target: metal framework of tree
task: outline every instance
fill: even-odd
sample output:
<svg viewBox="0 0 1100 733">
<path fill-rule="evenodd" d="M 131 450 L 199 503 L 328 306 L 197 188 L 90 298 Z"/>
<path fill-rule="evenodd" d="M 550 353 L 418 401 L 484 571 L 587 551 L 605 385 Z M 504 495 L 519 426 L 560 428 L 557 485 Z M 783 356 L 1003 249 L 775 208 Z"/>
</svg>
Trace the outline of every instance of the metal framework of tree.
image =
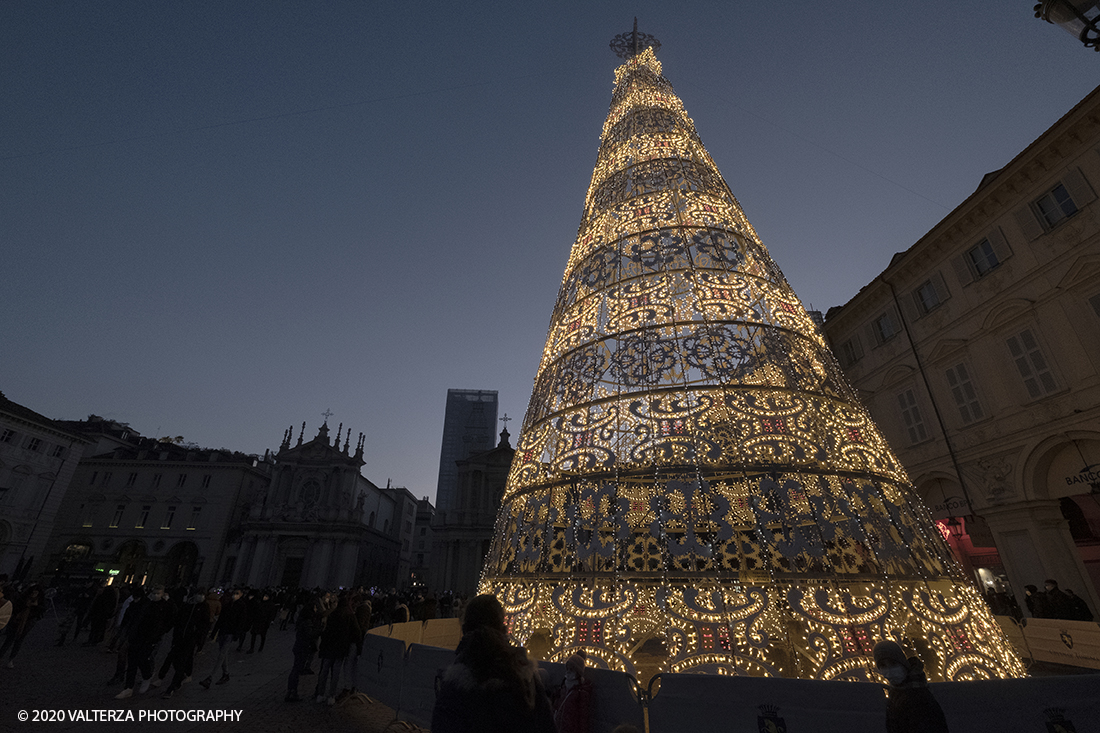
<svg viewBox="0 0 1100 733">
<path fill-rule="evenodd" d="M 708 153 L 654 54 L 655 39 L 635 33 L 612 44 L 625 61 L 615 72 L 615 86 L 579 231 L 565 271 L 479 590 L 501 598 L 512 637 L 558 662 L 583 649 L 590 661 L 637 674 L 686 671 L 822 679 L 875 679 L 871 648 L 882 638 L 895 638 L 923 656 L 932 680 L 1019 676 L 1025 671 L 981 597 L 952 557 L 898 461 L 845 379 L 823 338 L 756 234 Z"/>
</svg>

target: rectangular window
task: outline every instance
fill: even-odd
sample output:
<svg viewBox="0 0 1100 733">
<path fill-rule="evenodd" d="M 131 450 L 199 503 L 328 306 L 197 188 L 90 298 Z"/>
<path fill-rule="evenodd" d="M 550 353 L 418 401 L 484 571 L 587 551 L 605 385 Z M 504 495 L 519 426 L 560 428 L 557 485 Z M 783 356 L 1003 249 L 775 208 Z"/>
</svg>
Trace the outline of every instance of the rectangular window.
<svg viewBox="0 0 1100 733">
<path fill-rule="evenodd" d="M 424 555 L 422 554 L 418 554 L 417 557 L 417 565 L 421 565 L 421 567 L 424 563 Z"/>
<path fill-rule="evenodd" d="M 176 506 L 169 506 L 166 514 L 161 526 L 161 529 L 171 529 L 174 520 L 174 516 L 176 512 Z"/>
<path fill-rule="evenodd" d="M 928 436 L 923 420 L 916 402 L 913 390 L 909 389 L 901 393 L 897 397 L 903 420 L 911 443 L 915 444 L 926 440 Z"/>
<path fill-rule="evenodd" d="M 112 472 L 104 472 L 103 477 L 102 475 L 101 485 L 106 486 L 110 483 L 112 476 Z"/>
<path fill-rule="evenodd" d="M 34 452 L 38 452 L 40 450 L 42 442 L 40 438 L 29 438 L 25 446 L 26 449 Z"/>
<path fill-rule="evenodd" d="M 89 528 L 93 526 L 92 510 L 90 506 L 82 505 L 82 510 L 83 516 L 82 523 L 82 527 Z"/>
<path fill-rule="evenodd" d="M 987 274 L 1000 265 L 1001 263 L 990 241 L 987 237 L 966 252 L 966 256 L 969 263 L 979 278 Z"/>
<path fill-rule="evenodd" d="M 201 484 L 201 488 L 205 489 L 209 488 L 211 481 L 212 475 L 208 474 L 203 476 L 202 482 Z"/>
<path fill-rule="evenodd" d="M 881 344 L 893 338 L 898 332 L 898 326 L 894 318 L 892 313 L 888 311 L 875 319 L 873 323 L 876 336 L 876 341 Z"/>
<path fill-rule="evenodd" d="M 16 435 L 15 431 L 10 429 L 4 429 L 0 435 L 0 442 L 9 444 L 13 442 L 14 438 Z"/>
<path fill-rule="evenodd" d="M 1029 329 L 1025 330 L 1007 340 L 1007 345 L 1018 370 L 1031 398 L 1036 398 L 1056 391 L 1056 384 L 1048 364 L 1036 339 Z"/>
<path fill-rule="evenodd" d="M 135 528 L 144 528 L 148 519 L 149 514 L 151 509 L 151 505 L 143 505 L 137 523 L 135 524 Z"/>
<path fill-rule="evenodd" d="M 158 488 L 161 482 L 162 474 L 157 473 L 153 475 L 152 480 L 152 488 Z"/>
<path fill-rule="evenodd" d="M 1088 300 L 1097 316 L 1100 316 L 1100 295 L 1096 295 Z"/>
<path fill-rule="evenodd" d="M 916 299 L 916 305 L 921 309 L 921 313 L 931 313 L 943 303 L 936 288 L 936 284 L 930 280 L 926 280 L 917 287 L 914 296 Z"/>
<path fill-rule="evenodd" d="M 192 512 L 187 528 L 189 530 L 195 530 L 197 527 L 198 520 L 201 513 L 202 506 L 193 506 Z"/>
<path fill-rule="evenodd" d="M 178 475 L 177 484 L 177 488 L 181 488 L 185 485 L 188 474 L 182 473 Z"/>
<path fill-rule="evenodd" d="M 64 457 L 65 451 L 65 447 L 60 445 L 56 445 L 50 453 L 51 457 L 60 458 Z"/>
<path fill-rule="evenodd" d="M 125 508 L 125 504 L 117 505 L 113 518 L 109 526 L 111 528 L 117 528 L 121 521 Z"/>
<path fill-rule="evenodd" d="M 946 377 L 954 400 L 959 410 L 963 423 L 970 423 L 982 418 L 984 414 L 965 364 L 959 364 L 946 370 Z"/>
<path fill-rule="evenodd" d="M 1078 212 L 1078 208 L 1068 192 L 1065 186 L 1060 183 L 1050 191 L 1035 202 L 1035 206 L 1047 227 L 1051 229 L 1063 220 L 1072 216 Z"/>
<path fill-rule="evenodd" d="M 90 476 L 89 485 L 94 485 L 98 476 L 98 472 L 97 471 L 93 471 Z"/>
<path fill-rule="evenodd" d="M 420 535 L 423 536 L 426 534 L 426 527 L 421 527 L 420 530 Z"/>
<path fill-rule="evenodd" d="M 126 487 L 133 487 L 136 483 L 138 475 L 136 472 L 131 472 L 128 477 L 126 484 Z"/>
</svg>

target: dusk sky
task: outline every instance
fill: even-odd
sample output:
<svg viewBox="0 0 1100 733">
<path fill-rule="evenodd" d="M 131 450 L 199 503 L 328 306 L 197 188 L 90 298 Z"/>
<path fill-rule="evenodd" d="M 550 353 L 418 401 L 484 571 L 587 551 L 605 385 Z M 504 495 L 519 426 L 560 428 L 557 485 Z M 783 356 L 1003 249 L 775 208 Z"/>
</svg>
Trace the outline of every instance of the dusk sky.
<svg viewBox="0 0 1100 733">
<path fill-rule="evenodd" d="M 55 419 L 83 419 L 91 412 L 129 423 L 145 436 L 180 435 L 200 445 L 258 453 L 277 446 L 287 426 L 314 436 L 325 412 L 366 439 L 364 476 L 434 498 L 447 388 L 497 389 L 515 444 L 594 163 L 618 62 L 607 43 L 634 22 L 663 42 L 658 57 L 713 158 L 767 247 L 806 306 L 824 311 L 847 300 L 974 191 L 983 175 L 1003 166 L 1100 83 L 1100 56 L 1032 15 L 1033 2 L 703 2 L 62 2 L 6 0 L 0 6 L 0 389 L 8 398 Z"/>
</svg>

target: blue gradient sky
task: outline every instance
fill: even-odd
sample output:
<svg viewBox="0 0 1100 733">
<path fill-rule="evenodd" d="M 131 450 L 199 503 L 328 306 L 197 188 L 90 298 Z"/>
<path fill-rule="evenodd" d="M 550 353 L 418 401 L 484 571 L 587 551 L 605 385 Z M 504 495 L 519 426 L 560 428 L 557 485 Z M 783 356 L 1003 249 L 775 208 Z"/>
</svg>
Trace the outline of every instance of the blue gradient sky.
<svg viewBox="0 0 1100 733">
<path fill-rule="evenodd" d="M 292 424 L 314 435 L 326 407 L 336 423 L 367 433 L 365 476 L 434 497 L 447 387 L 499 390 L 501 411 L 522 418 L 597 151 L 617 62 L 607 43 L 639 16 L 641 28 L 663 41 L 659 58 L 726 180 L 804 303 L 821 310 L 843 303 L 974 190 L 984 173 L 1000 168 L 1100 82 L 1100 57 L 1031 15 L 1033 2 L 814 3 L 680 2 L 465 3 L 391 2 L 50 2 L 5 0 L 0 12 L 0 391 L 50 418 L 79 419 L 92 412 L 128 422 L 145 435 L 180 435 L 201 445 L 263 453 Z"/>
</svg>

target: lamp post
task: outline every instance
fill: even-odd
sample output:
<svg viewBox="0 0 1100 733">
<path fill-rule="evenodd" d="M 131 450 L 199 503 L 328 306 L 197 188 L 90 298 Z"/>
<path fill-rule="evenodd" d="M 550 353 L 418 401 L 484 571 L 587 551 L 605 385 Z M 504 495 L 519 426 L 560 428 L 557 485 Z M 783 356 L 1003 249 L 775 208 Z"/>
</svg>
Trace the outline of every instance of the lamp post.
<svg viewBox="0 0 1100 733">
<path fill-rule="evenodd" d="M 1100 17 L 1100 0 L 1044 0 L 1034 6 L 1035 16 L 1062 28 L 1079 40 L 1087 47 L 1100 51 L 1100 26 L 1096 25 Z"/>
</svg>

